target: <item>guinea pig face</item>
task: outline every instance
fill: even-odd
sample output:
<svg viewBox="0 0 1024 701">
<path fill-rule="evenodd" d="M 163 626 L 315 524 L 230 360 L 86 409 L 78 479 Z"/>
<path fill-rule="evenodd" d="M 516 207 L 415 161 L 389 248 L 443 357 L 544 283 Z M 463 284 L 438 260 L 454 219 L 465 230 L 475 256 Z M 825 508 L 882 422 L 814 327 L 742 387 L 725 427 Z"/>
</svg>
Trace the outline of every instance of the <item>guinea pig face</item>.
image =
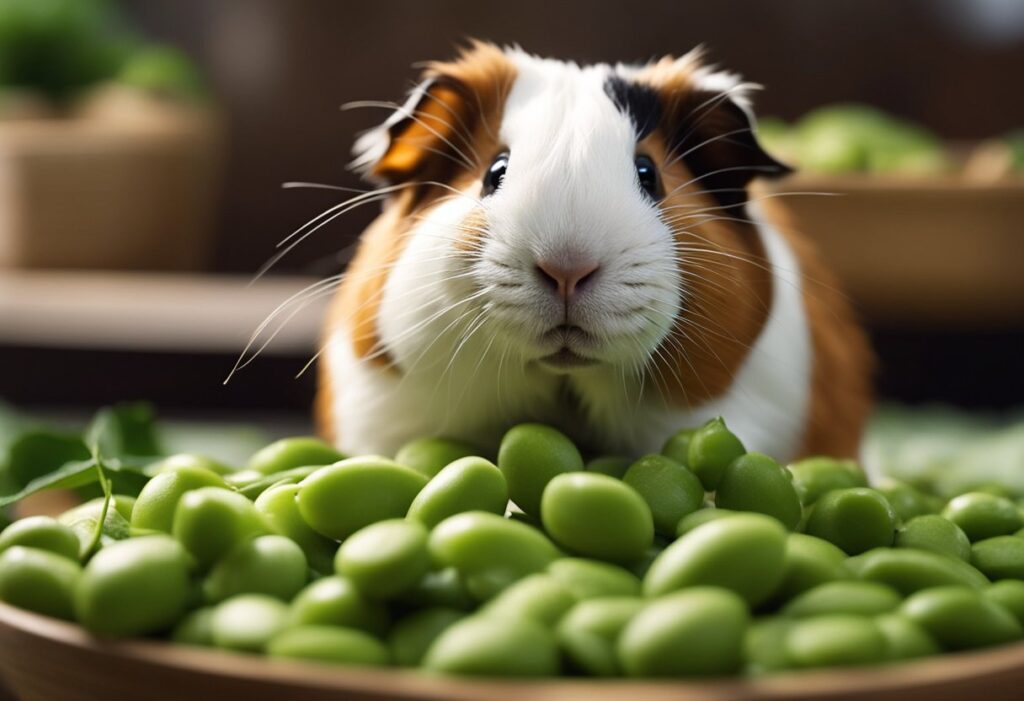
<svg viewBox="0 0 1024 701">
<path fill-rule="evenodd" d="M 477 44 L 456 62 L 432 65 L 424 82 L 384 127 L 369 134 L 357 147 L 363 169 L 401 192 L 397 205 L 408 210 L 377 320 L 382 343 L 401 365 L 424 340 L 410 341 L 414 329 L 428 330 L 429 320 L 450 317 L 443 333 L 486 336 L 520 359 L 558 374 L 602 364 L 641 369 L 682 341 L 672 336 L 702 293 L 688 251 L 728 244 L 729 234 L 707 225 L 745 202 L 745 185 L 757 170 L 779 167 L 755 145 L 746 112 L 735 99 L 736 80 L 701 68 L 697 54 L 644 66 L 577 65 Z"/>
<path fill-rule="evenodd" d="M 517 79 L 506 100 L 499 135 L 501 147 L 482 177 L 479 193 L 480 256 L 474 267 L 473 281 L 487 291 L 481 301 L 490 306 L 493 328 L 525 358 L 559 372 L 596 363 L 639 364 L 648 357 L 671 329 L 686 293 L 675 260 L 672 230 L 662 221 L 657 204 L 663 193 L 657 166 L 642 144 L 631 115 L 617 107 L 607 87 L 615 80 L 606 69 L 527 59 L 518 62 Z"/>
</svg>

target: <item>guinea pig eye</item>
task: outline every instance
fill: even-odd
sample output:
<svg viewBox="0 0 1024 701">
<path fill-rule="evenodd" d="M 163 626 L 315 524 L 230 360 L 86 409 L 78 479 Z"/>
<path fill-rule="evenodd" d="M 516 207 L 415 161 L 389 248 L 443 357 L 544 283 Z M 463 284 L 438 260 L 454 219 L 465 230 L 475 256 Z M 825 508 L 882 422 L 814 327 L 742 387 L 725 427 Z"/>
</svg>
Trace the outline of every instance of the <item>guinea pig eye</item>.
<svg viewBox="0 0 1024 701">
<path fill-rule="evenodd" d="M 657 199 L 657 195 L 659 188 L 659 179 L 657 169 L 653 161 L 649 156 L 643 155 L 638 155 L 635 160 L 635 166 L 639 184 L 645 193 L 653 199 Z"/>
<path fill-rule="evenodd" d="M 502 184 L 508 164 L 509 155 L 505 152 L 497 156 L 485 173 L 483 179 L 483 196 L 489 195 L 496 191 Z"/>
</svg>

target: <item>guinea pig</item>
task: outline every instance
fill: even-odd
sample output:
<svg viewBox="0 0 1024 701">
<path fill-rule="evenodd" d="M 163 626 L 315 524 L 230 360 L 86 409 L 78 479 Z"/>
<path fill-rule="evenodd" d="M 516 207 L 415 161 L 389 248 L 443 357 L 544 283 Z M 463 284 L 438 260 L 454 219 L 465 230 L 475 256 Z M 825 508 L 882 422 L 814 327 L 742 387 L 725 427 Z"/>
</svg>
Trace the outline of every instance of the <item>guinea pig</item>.
<svg viewBox="0 0 1024 701">
<path fill-rule="evenodd" d="M 475 41 L 453 61 L 428 63 L 420 83 L 383 124 L 357 139 L 354 166 L 387 195 L 381 215 L 367 228 L 328 312 L 315 410 L 321 431 L 345 452 L 391 454 L 411 438 L 433 435 L 459 439 L 493 450 L 510 425 L 534 420 L 559 427 L 589 453 L 629 455 L 657 452 L 668 435 L 720 415 L 748 447 L 786 461 L 812 453 L 855 457 L 870 404 L 871 353 L 849 305 L 808 241 L 771 218 L 751 187 L 755 178 L 775 178 L 790 172 L 759 146 L 749 95 L 755 87 L 705 64 L 700 50 L 642 65 L 579 65 Z"/>
</svg>

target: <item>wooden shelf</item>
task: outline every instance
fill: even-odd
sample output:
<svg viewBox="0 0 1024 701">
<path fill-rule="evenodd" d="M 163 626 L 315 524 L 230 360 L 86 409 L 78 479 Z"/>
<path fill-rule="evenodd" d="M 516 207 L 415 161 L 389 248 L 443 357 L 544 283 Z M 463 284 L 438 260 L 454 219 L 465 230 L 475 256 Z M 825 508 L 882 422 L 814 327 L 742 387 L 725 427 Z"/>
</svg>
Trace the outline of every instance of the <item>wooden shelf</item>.
<svg viewBox="0 0 1024 701">
<path fill-rule="evenodd" d="M 249 277 L 186 274 L 46 271 L 7 271 L 0 271 L 0 344 L 45 347 L 92 348 L 149 351 L 209 352 L 239 353 L 262 322 L 282 304 L 318 280 L 304 277 L 268 277 L 251 284 Z M 316 345 L 329 296 L 317 297 L 304 304 L 300 295 L 265 329 L 262 339 L 280 329 L 263 353 L 282 355 L 307 353 Z"/>
</svg>

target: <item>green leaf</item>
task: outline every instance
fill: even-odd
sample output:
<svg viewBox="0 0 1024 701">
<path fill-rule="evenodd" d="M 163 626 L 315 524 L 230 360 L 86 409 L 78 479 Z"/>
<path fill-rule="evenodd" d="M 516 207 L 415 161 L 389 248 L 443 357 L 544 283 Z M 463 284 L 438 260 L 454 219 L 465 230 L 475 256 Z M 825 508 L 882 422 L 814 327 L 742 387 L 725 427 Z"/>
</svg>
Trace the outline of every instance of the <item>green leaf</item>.
<svg viewBox="0 0 1024 701">
<path fill-rule="evenodd" d="M 104 458 L 109 459 L 130 456 L 155 458 L 164 454 L 156 430 L 153 407 L 149 404 L 140 402 L 119 404 L 99 411 L 86 431 L 86 444 L 95 445 Z"/>
<path fill-rule="evenodd" d="M 45 490 L 62 488 L 67 489 L 79 487 L 93 483 L 98 479 L 95 470 L 95 461 L 91 459 L 67 462 L 61 467 L 51 472 L 42 475 L 32 480 L 17 492 L 0 497 L 0 508 L 7 507 L 31 495 Z"/>
<path fill-rule="evenodd" d="M 61 469 L 66 463 L 86 461 L 90 459 L 90 452 L 84 442 L 77 436 L 41 430 L 33 430 L 23 434 L 12 443 L 8 451 L 7 468 L 12 482 L 18 488 L 22 488 L 38 479 Z"/>
</svg>

